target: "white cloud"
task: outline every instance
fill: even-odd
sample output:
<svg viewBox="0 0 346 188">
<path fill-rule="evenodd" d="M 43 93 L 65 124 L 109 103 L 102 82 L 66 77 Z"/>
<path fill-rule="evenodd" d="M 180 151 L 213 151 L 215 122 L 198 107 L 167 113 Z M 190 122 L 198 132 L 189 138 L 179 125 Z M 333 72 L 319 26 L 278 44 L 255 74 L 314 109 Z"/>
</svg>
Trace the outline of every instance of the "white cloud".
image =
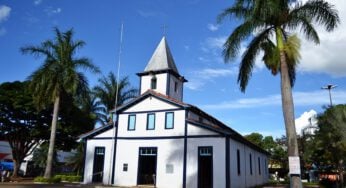
<svg viewBox="0 0 346 188">
<path fill-rule="evenodd" d="M 198 90 L 202 88 L 207 82 L 213 82 L 215 78 L 231 76 L 236 74 L 236 70 L 234 69 L 218 69 L 206 68 L 200 70 L 191 72 L 189 77 L 191 78 L 190 80 L 186 85 L 187 88 L 193 90 Z"/>
<path fill-rule="evenodd" d="M 11 10 L 11 8 L 5 5 L 1 5 L 0 8 L 0 23 L 5 21 L 9 18 Z"/>
<path fill-rule="evenodd" d="M 34 6 L 35 4 L 36 6 L 41 4 L 42 2 L 42 0 L 35 0 L 34 2 Z"/>
<path fill-rule="evenodd" d="M 271 95 L 263 97 L 253 98 L 244 98 L 236 100 L 230 101 L 225 101 L 220 103 L 214 104 L 200 105 L 204 109 L 222 110 L 227 109 L 233 109 L 254 108 L 258 108 L 266 106 L 277 106 L 281 105 L 281 97 L 280 93 L 275 95 Z M 293 92 L 294 105 L 296 106 L 327 105 L 329 104 L 329 98 L 327 93 L 323 90 L 319 91 L 307 92 Z M 346 91 L 334 91 L 332 95 L 333 100 L 333 104 L 345 103 L 346 99 Z"/>
<path fill-rule="evenodd" d="M 302 114 L 301 114 L 299 118 L 295 119 L 295 123 L 296 129 L 297 134 L 301 135 L 303 129 L 311 125 L 315 127 L 317 127 L 317 118 L 316 120 L 317 112 L 315 110 L 311 110 L 307 112 L 305 112 Z"/>
<path fill-rule="evenodd" d="M 345 64 L 346 55 L 345 51 L 346 47 L 346 1 L 342 0 L 328 0 L 329 3 L 333 4 L 338 11 L 341 22 L 338 28 L 334 31 L 330 33 L 326 32 L 322 27 L 316 26 L 318 32 L 320 37 L 320 44 L 316 45 L 312 42 L 306 41 L 304 36 L 301 36 L 302 41 L 301 52 L 302 57 L 300 65 L 298 70 L 304 72 L 312 72 L 325 73 L 337 77 L 346 76 L 346 62 Z"/>
<path fill-rule="evenodd" d="M 219 25 L 212 24 L 208 24 L 207 26 L 210 31 L 217 31 L 219 29 Z"/>
<path fill-rule="evenodd" d="M 226 40 L 226 36 L 222 36 L 218 37 L 211 37 L 207 38 L 205 42 L 205 46 L 204 47 L 208 49 L 215 49 L 219 50 L 222 49 L 223 45 L 224 44 Z"/>
<path fill-rule="evenodd" d="M 47 14 L 49 16 L 56 14 L 58 14 L 62 12 L 62 9 L 60 8 L 55 8 L 49 7 L 44 10 Z"/>
</svg>

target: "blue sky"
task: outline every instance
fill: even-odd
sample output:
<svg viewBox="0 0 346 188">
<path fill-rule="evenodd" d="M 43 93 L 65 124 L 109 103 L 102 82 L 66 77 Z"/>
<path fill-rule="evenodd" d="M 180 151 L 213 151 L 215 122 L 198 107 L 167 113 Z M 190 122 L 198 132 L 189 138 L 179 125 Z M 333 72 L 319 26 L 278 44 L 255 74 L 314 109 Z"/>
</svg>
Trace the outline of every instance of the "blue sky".
<svg viewBox="0 0 346 188">
<path fill-rule="evenodd" d="M 121 58 L 121 76 L 128 75 L 133 86 L 138 86 L 139 80 L 135 74 L 143 70 L 163 35 L 163 26 L 167 25 L 166 34 L 169 45 L 180 73 L 189 81 L 184 87 L 184 101 L 197 106 L 219 119 L 242 134 L 256 132 L 277 137 L 285 133 L 281 108 L 280 87 L 280 81 L 278 76 L 274 77 L 269 73 L 259 59 L 245 94 L 241 93 L 237 84 L 238 60 L 228 64 L 224 64 L 221 54 L 222 44 L 238 23 L 237 20 L 226 19 L 222 24 L 216 24 L 216 17 L 225 8 L 232 5 L 232 1 L 228 0 L 184 0 L 174 1 L 152 0 L 143 1 L 139 0 L 122 1 L 104 0 L 100 1 L 62 0 L 1 0 L 0 5 L 0 83 L 18 80 L 24 80 L 39 66 L 43 59 L 21 54 L 18 48 L 32 44 L 36 45 L 45 40 L 53 38 L 53 27 L 57 26 L 62 31 L 73 28 L 75 32 L 75 39 L 83 39 L 88 44 L 76 55 L 89 57 L 106 75 L 109 71 L 116 72 L 119 46 L 120 26 L 122 21 L 124 25 L 123 52 Z M 346 27 L 344 21 L 346 17 L 346 1 L 328 0 L 335 5 L 342 20 L 340 27 L 333 33 L 320 32 L 321 44 L 317 46 L 303 40 L 301 50 L 302 59 L 298 69 L 297 81 L 294 88 L 295 112 L 298 128 L 307 124 L 309 116 L 323 111 L 322 106 L 329 104 L 328 91 L 319 89 L 323 86 L 331 83 L 339 86 L 332 91 L 333 102 L 337 104 L 346 102 L 346 84 L 345 80 L 346 72 Z M 91 87 L 95 85 L 100 75 L 94 75 L 87 73 Z M 247 44 L 243 44 L 244 50 Z"/>
</svg>

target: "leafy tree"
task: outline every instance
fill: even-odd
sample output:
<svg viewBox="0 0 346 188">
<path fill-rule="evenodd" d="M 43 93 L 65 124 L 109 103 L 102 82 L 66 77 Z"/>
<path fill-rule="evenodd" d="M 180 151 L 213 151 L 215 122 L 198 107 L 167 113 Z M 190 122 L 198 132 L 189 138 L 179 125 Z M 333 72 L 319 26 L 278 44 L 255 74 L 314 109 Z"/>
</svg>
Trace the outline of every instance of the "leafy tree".
<svg viewBox="0 0 346 188">
<path fill-rule="evenodd" d="M 40 169 L 40 174 L 45 167 L 46 167 L 47 157 L 49 146 L 50 145 L 46 142 L 43 143 L 33 151 L 33 162 L 34 166 Z M 56 149 L 55 151 L 54 149 L 53 160 L 52 159 L 53 166 L 56 166 L 58 162 L 58 157 Z"/>
<path fill-rule="evenodd" d="M 13 177 L 17 177 L 21 163 L 23 162 L 24 158 L 31 154 L 34 148 L 38 145 L 48 132 L 47 131 L 47 127 L 49 127 L 50 114 L 46 111 L 38 112 L 33 104 L 31 94 L 27 88 L 29 82 L 21 82 L 17 81 L 15 82 L 8 82 L 0 84 L 0 138 L 9 142 L 12 152 L 14 167 Z"/>
<path fill-rule="evenodd" d="M 77 147 L 75 151 L 74 152 L 73 156 L 69 157 L 67 163 L 67 165 L 71 165 L 74 171 L 78 173 L 76 174 L 79 175 L 82 170 L 84 166 L 84 144 L 86 143 L 80 142 Z"/>
<path fill-rule="evenodd" d="M 346 159 L 346 105 L 336 105 L 338 106 L 333 106 L 329 108 L 322 114 L 318 115 L 318 130 L 315 137 L 315 145 L 317 146 L 316 153 L 318 157 L 319 164 L 322 166 L 326 166 L 329 165 L 334 167 L 339 172 L 341 184 L 342 186 L 344 182 L 343 178 L 344 170 L 344 162 Z"/>
<path fill-rule="evenodd" d="M 285 143 L 282 142 L 281 139 L 276 139 L 275 142 L 272 136 L 267 136 L 263 137 L 263 135 L 259 133 L 252 133 L 244 136 L 246 139 L 253 143 L 262 148 L 271 154 L 269 162 L 269 167 L 271 167 L 275 165 L 280 166 L 284 168 L 286 168 L 285 162 L 287 162 L 287 155 L 284 153 L 286 152 L 285 147 Z"/>
<path fill-rule="evenodd" d="M 98 81 L 99 83 L 94 89 L 96 95 L 105 106 L 108 112 L 113 109 L 115 108 L 116 103 L 118 107 L 119 106 L 123 104 L 129 100 L 135 98 L 138 94 L 138 90 L 132 87 L 131 86 L 127 76 L 119 80 L 117 80 L 117 79 L 113 72 L 109 72 L 108 77 L 104 76 L 100 79 Z M 117 94 L 117 88 L 118 90 L 118 97 Z M 114 101 L 117 99 L 117 102 Z"/>
<path fill-rule="evenodd" d="M 65 92 L 73 96 L 80 96 L 87 92 L 88 83 L 87 79 L 83 73 L 79 71 L 80 69 L 89 70 L 95 73 L 99 72 L 98 68 L 91 63 L 89 59 L 85 58 L 75 58 L 76 50 L 86 45 L 82 40 L 73 41 L 73 33 L 72 29 L 62 33 L 56 28 L 54 29 L 55 37 L 53 40 L 47 40 L 37 46 L 29 46 L 21 48 L 23 53 L 29 53 L 35 56 L 42 56 L 45 58 L 43 64 L 35 71 L 30 75 L 29 80 L 31 80 L 30 87 L 35 94 L 34 99 L 38 107 L 42 108 L 54 102 L 53 116 L 51 126 L 51 132 L 49 144 L 49 149 L 47 159 L 47 164 L 44 176 L 46 178 L 50 178 L 52 174 L 52 167 L 53 153 L 55 142 L 57 122 L 58 122 L 60 101 L 62 93 Z"/>
<path fill-rule="evenodd" d="M 301 33 L 308 39 L 318 44 L 319 42 L 319 36 L 313 24 L 316 23 L 325 27 L 327 31 L 331 31 L 336 28 L 339 22 L 339 18 L 337 12 L 329 3 L 322 0 L 310 0 L 304 3 L 288 0 L 235 0 L 233 7 L 225 9 L 219 17 L 220 20 L 227 16 L 239 18 L 242 23 L 238 26 L 235 29 L 227 39 L 224 45 L 223 55 L 226 63 L 233 60 L 237 57 L 241 46 L 241 42 L 246 41 L 250 36 L 252 38 L 242 56 L 238 77 L 238 81 L 241 91 L 245 91 L 247 85 L 252 73 L 256 57 L 260 51 L 264 52 L 263 60 L 268 69 L 275 75 L 280 72 L 281 82 L 282 105 L 288 145 L 288 156 L 299 156 L 294 119 L 294 109 L 292 93 L 292 89 L 295 79 L 295 69 L 299 59 L 299 48 L 300 46 L 299 39 L 294 35 L 289 34 L 300 28 Z M 299 175 L 291 177 L 291 186 L 297 187 L 301 184 Z"/>
</svg>

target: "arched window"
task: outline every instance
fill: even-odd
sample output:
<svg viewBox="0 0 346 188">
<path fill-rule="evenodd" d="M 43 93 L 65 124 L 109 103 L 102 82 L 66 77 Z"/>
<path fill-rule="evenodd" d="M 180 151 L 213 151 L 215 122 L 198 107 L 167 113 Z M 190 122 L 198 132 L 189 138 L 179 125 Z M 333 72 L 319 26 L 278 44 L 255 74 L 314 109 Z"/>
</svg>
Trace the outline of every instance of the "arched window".
<svg viewBox="0 0 346 188">
<path fill-rule="evenodd" d="M 157 79 L 155 75 L 151 78 L 151 89 L 156 89 L 157 87 Z"/>
</svg>

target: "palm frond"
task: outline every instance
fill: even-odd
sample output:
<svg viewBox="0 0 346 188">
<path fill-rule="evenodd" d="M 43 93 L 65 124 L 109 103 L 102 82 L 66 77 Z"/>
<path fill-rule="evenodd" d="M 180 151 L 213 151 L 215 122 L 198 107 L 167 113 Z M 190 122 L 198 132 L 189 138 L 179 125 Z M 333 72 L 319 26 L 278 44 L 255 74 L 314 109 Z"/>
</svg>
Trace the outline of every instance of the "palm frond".
<svg viewBox="0 0 346 188">
<path fill-rule="evenodd" d="M 269 37 L 273 28 L 268 28 L 263 31 L 254 37 L 255 38 L 251 41 L 243 55 L 240 65 L 238 77 L 238 82 L 240 86 L 240 91 L 245 92 L 246 87 L 250 78 L 252 74 L 252 70 L 254 65 L 256 56 L 257 56 L 261 49 L 261 44 L 266 41 Z"/>
</svg>

